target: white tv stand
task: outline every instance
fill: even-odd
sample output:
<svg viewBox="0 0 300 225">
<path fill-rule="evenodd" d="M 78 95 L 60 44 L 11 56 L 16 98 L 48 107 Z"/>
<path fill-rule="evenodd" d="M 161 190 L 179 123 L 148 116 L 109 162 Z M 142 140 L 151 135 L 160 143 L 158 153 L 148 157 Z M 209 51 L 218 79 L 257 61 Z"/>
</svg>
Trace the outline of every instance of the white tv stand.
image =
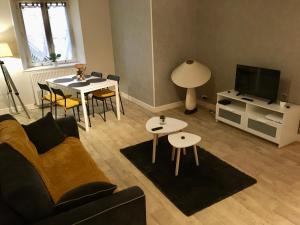
<svg viewBox="0 0 300 225">
<path fill-rule="evenodd" d="M 257 97 L 241 95 L 237 96 L 237 92 L 233 90 L 222 92 L 217 94 L 216 115 L 216 121 L 220 121 L 238 128 L 253 134 L 277 144 L 279 148 L 291 143 L 297 141 L 298 136 L 297 136 L 299 127 L 300 113 L 300 106 L 292 104 L 288 104 L 289 108 L 285 107 L 281 107 L 278 103 L 268 104 L 268 101 Z M 219 101 L 224 99 L 230 101 L 231 103 L 227 105 L 220 104 Z M 252 101 L 246 100 L 241 98 L 248 98 L 254 100 Z"/>
</svg>

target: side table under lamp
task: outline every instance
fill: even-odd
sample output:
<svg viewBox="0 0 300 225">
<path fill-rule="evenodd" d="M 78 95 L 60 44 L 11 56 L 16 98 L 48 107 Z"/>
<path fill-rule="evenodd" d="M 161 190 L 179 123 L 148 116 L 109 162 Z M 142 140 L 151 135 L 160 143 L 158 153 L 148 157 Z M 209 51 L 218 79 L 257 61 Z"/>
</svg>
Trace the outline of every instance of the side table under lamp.
<svg viewBox="0 0 300 225">
<path fill-rule="evenodd" d="M 15 110 L 18 114 L 18 110 L 13 94 L 13 90 L 14 92 L 14 93 L 17 97 L 28 118 L 30 118 L 29 114 L 19 95 L 19 93 L 4 63 L 4 61 L 0 60 L 0 64 L 1 68 L 4 78 L 6 85 L 8 89 L 8 94 L 10 95 L 13 102 L 14 108 L 15 106 Z M 0 58 L 10 57 L 14 56 L 13 55 L 9 46 L 7 43 L 0 43 Z"/>
<path fill-rule="evenodd" d="M 206 66 L 194 60 L 187 60 L 179 66 L 172 72 L 171 77 L 172 81 L 178 86 L 185 88 L 187 88 L 185 107 L 186 107 L 185 114 L 191 114 L 197 111 L 197 107 L 196 88 L 197 87 L 204 85 L 211 77 L 211 73 L 210 69 Z"/>
</svg>

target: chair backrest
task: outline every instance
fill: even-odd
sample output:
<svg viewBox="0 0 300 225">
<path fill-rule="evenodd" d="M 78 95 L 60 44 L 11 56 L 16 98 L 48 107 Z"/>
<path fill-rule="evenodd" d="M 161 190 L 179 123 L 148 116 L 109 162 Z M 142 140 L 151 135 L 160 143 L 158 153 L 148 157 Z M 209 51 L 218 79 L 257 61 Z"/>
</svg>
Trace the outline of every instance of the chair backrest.
<svg viewBox="0 0 300 225">
<path fill-rule="evenodd" d="M 103 74 L 99 72 L 93 72 L 92 71 L 91 76 L 102 78 Z"/>
<path fill-rule="evenodd" d="M 65 99 L 66 98 L 62 90 L 61 89 L 51 88 L 52 91 L 55 95 L 55 99 L 57 94 L 58 95 L 59 95 L 63 97 Z"/>
<path fill-rule="evenodd" d="M 39 86 L 41 90 L 45 90 L 46 91 L 51 92 L 51 91 L 48 85 L 44 84 L 38 83 L 38 87 Z"/>
<path fill-rule="evenodd" d="M 119 84 L 120 80 L 120 76 L 116 75 L 111 75 L 111 74 L 107 76 L 107 79 L 117 81 Z"/>
</svg>

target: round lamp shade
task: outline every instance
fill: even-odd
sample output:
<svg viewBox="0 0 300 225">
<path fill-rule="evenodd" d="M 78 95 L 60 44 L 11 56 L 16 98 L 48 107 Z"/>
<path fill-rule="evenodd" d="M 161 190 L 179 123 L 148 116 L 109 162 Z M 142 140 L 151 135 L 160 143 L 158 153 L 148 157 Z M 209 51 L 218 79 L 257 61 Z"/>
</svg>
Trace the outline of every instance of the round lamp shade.
<svg viewBox="0 0 300 225">
<path fill-rule="evenodd" d="M 7 43 L 0 43 L 0 58 L 5 57 L 9 57 L 13 56 L 13 55 L 9 46 Z"/>
<path fill-rule="evenodd" d="M 188 88 L 194 88 L 200 86 L 201 86 L 207 82 L 211 77 L 211 73 L 210 69 L 206 66 L 194 60 L 187 60 L 179 66 L 172 72 L 171 77 L 172 81 L 177 85 L 181 87 Z"/>
</svg>

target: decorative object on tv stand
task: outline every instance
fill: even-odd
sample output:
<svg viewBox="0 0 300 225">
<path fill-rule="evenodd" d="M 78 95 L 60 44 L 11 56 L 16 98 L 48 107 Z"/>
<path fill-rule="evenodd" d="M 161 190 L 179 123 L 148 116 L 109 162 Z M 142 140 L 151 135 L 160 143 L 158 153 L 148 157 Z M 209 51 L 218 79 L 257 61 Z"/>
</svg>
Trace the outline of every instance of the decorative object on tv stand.
<svg viewBox="0 0 300 225">
<path fill-rule="evenodd" d="M 18 113 L 18 109 L 13 95 L 13 91 L 17 97 L 28 118 L 30 118 L 29 114 L 25 106 L 22 101 L 18 91 L 3 61 L 0 60 L 0 64 L 1 68 L 8 91 L 8 95 L 11 97 L 16 113 Z M 0 43 L 0 58 L 12 57 L 13 55 L 9 46 L 7 43 Z"/>
<path fill-rule="evenodd" d="M 187 88 L 185 107 L 186 107 L 185 113 L 187 114 L 191 114 L 197 111 L 196 86 L 197 87 L 204 85 L 211 77 L 211 73 L 210 69 L 206 66 L 194 60 L 187 60 L 179 66 L 172 72 L 171 77 L 172 81 L 177 85 L 184 88 Z"/>
<path fill-rule="evenodd" d="M 288 99 L 288 95 L 286 93 L 282 93 L 280 99 L 280 105 L 281 107 L 285 107 L 287 104 Z"/>
<path fill-rule="evenodd" d="M 61 54 L 51 53 L 50 54 L 48 58 L 50 60 L 51 60 L 53 65 L 56 66 L 57 66 L 57 58 L 58 60 L 61 56 Z"/>
<path fill-rule="evenodd" d="M 77 70 L 77 79 L 83 81 L 81 80 L 85 80 L 85 74 L 86 68 L 86 64 L 76 64 L 75 67 Z"/>
</svg>

